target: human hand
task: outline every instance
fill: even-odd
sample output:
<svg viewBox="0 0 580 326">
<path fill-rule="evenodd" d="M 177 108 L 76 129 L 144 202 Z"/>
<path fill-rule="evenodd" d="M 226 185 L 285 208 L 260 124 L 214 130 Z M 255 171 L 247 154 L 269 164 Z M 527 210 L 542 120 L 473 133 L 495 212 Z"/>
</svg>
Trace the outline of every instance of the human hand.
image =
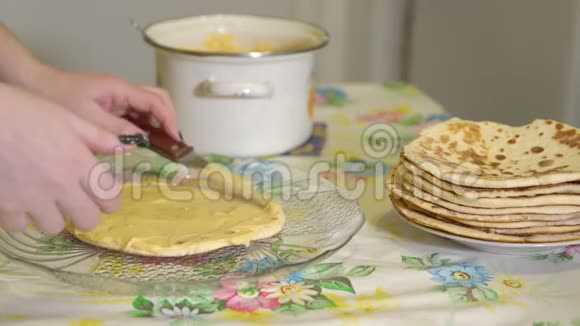
<svg viewBox="0 0 580 326">
<path fill-rule="evenodd" d="M 36 81 L 31 90 L 61 105 L 85 119 L 117 135 L 141 133 L 142 131 L 130 122 L 120 117 L 126 114 L 134 114 L 152 116 L 157 120 L 166 132 L 177 140 L 179 139 L 179 133 L 177 125 L 175 109 L 166 91 L 158 88 L 135 85 L 116 77 L 63 72 L 49 67 L 41 67 Z"/>
<path fill-rule="evenodd" d="M 53 235 L 63 230 L 65 223 L 63 215 L 67 215 L 76 228 L 87 231 L 98 225 L 101 211 L 112 212 L 119 207 L 119 199 L 105 200 L 98 198 L 89 179 L 89 174 L 97 162 L 92 152 L 107 154 L 113 154 L 116 148 L 123 148 L 117 136 L 112 133 L 78 117 L 56 104 L 18 89 L 0 84 L 0 166 L 2 181 L 0 185 L 0 226 L 7 231 L 21 231 L 27 227 L 27 216 L 31 218 L 40 230 Z M 111 173 L 101 175 L 101 186 L 108 187 L 113 185 L 115 181 Z"/>
</svg>

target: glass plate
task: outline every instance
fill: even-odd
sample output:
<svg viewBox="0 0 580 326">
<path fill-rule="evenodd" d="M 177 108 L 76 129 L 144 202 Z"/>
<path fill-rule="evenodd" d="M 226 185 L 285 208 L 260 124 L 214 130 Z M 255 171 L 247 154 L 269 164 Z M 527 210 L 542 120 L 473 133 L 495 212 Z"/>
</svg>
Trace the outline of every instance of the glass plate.
<svg viewBox="0 0 580 326">
<path fill-rule="evenodd" d="M 66 232 L 56 236 L 49 236 L 32 229 L 25 232 L 11 234 L 0 230 L 0 252 L 7 257 L 35 268 L 68 283 L 92 289 L 118 294 L 186 295 L 198 290 L 218 287 L 220 283 L 228 279 L 242 280 L 246 282 L 262 282 L 279 280 L 297 270 L 318 262 L 340 249 L 360 230 L 364 223 L 364 217 L 357 202 L 343 197 L 334 184 L 321 178 L 311 180 L 306 172 L 285 164 L 272 161 L 252 160 L 231 165 L 230 169 L 238 172 L 250 169 L 260 170 L 263 177 L 261 181 L 255 183 L 255 187 L 272 196 L 282 207 L 286 216 L 286 223 L 281 233 L 274 237 L 252 243 L 248 246 L 236 246 L 219 249 L 205 254 L 168 258 L 149 257 L 125 254 L 92 246 L 77 240 Z M 263 182 L 269 178 L 267 171 L 276 171 L 276 164 L 282 164 L 291 172 L 274 182 Z"/>
</svg>

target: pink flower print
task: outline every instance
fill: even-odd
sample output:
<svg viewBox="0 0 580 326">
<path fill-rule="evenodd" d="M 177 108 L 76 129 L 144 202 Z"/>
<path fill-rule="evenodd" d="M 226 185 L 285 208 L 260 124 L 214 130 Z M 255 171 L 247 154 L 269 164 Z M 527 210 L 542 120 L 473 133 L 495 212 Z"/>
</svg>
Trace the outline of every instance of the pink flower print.
<svg viewBox="0 0 580 326">
<path fill-rule="evenodd" d="M 575 245 L 577 246 L 571 246 L 566 248 L 565 253 L 568 256 L 573 256 L 577 254 L 580 254 L 580 245 Z"/>
<path fill-rule="evenodd" d="M 213 293 L 213 298 L 226 301 L 226 308 L 237 311 L 244 312 L 252 312 L 261 308 L 264 309 L 272 309 L 276 308 L 280 305 L 277 298 L 266 298 L 271 293 L 263 292 L 259 288 L 252 284 L 235 280 L 227 280 L 220 283 L 222 287 Z"/>
<path fill-rule="evenodd" d="M 392 110 L 379 110 L 375 112 L 370 114 L 359 115 L 357 118 L 357 121 L 367 123 L 377 122 L 390 123 L 395 123 L 400 121 L 404 118 L 404 114 L 398 111 Z"/>
<path fill-rule="evenodd" d="M 322 105 L 326 104 L 326 98 L 324 96 L 317 92 L 315 92 L 314 97 L 314 105 Z"/>
</svg>

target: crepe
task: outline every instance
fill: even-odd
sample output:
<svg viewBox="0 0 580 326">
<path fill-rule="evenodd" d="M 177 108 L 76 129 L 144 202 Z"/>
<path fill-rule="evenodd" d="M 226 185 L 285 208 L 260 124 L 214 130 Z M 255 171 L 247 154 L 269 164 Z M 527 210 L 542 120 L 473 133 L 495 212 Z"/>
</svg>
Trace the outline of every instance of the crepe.
<svg viewBox="0 0 580 326">
<path fill-rule="evenodd" d="M 580 212 L 580 195 L 574 194 L 548 194 L 526 197 L 481 198 L 477 198 L 475 194 L 471 193 L 463 194 L 459 195 L 451 191 L 446 190 L 435 185 L 427 181 L 418 175 L 414 175 L 403 165 L 399 165 L 396 170 L 395 178 L 395 182 L 402 183 L 404 187 L 416 194 L 420 192 L 425 192 L 428 194 L 459 205 L 484 208 L 502 208 L 517 207 L 540 206 L 570 205 L 577 206 Z"/>
<path fill-rule="evenodd" d="M 122 190 L 122 206 L 118 211 L 112 214 L 103 215 L 100 225 L 93 231 L 83 232 L 68 225 L 69 232 L 80 240 L 96 246 L 138 255 L 171 257 L 198 254 L 229 246 L 240 245 L 248 245 L 253 241 L 274 236 L 282 230 L 286 216 L 280 206 L 259 196 L 248 200 L 236 196 L 232 199 L 214 198 L 219 193 L 214 190 L 197 186 L 185 185 L 167 188 L 167 185 L 159 184 L 152 185 L 126 184 Z M 135 189 L 141 191 L 142 197 L 136 200 L 133 193 Z M 181 197 L 167 197 L 168 191 Z M 207 180 L 217 180 L 212 178 Z"/>
<path fill-rule="evenodd" d="M 580 133 L 577 128 L 550 120 L 537 120 L 525 126 L 514 127 L 492 122 L 473 122 L 454 118 L 423 130 L 418 138 L 403 148 L 403 157 L 418 167 L 440 179 L 462 186 L 503 189 L 557 184 L 580 181 Z"/>
<path fill-rule="evenodd" d="M 559 215 L 564 214 L 580 214 L 580 206 L 570 205 L 536 206 L 513 207 L 505 208 L 486 208 L 466 206 L 460 205 L 447 201 L 423 191 L 413 192 L 416 188 L 405 183 L 402 184 L 393 182 L 393 174 L 396 170 L 394 169 L 389 175 L 388 180 L 386 185 L 388 190 L 398 197 L 412 198 L 412 197 L 420 199 L 423 201 L 446 208 L 447 210 L 465 214 L 466 215 L 487 215 L 508 216 L 513 214 L 518 215 L 541 214 L 555 214 Z"/>
<path fill-rule="evenodd" d="M 419 168 L 401 156 L 401 162 L 407 170 L 411 171 L 413 174 L 421 176 L 427 182 L 459 195 L 469 198 L 495 198 L 518 197 L 530 197 L 538 195 L 551 194 L 580 194 L 580 183 L 564 183 L 552 185 L 538 186 L 515 188 L 505 188 L 501 189 L 485 188 L 469 187 L 453 184 L 447 181 L 436 178 L 431 174 Z"/>
<path fill-rule="evenodd" d="M 483 240 L 500 242 L 521 243 L 541 243 L 558 242 L 576 240 L 580 239 L 580 232 L 571 232 L 555 234 L 548 234 L 542 233 L 530 235 L 513 235 L 492 233 L 444 221 L 437 219 L 430 215 L 415 211 L 411 209 L 402 201 L 391 195 L 391 200 L 399 214 L 409 221 L 430 228 L 465 237 Z"/>
</svg>

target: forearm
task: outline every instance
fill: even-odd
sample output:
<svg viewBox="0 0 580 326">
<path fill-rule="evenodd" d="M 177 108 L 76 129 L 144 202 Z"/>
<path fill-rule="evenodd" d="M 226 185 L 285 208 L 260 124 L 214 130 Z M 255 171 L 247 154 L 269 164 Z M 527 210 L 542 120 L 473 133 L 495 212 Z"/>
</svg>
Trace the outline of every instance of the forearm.
<svg viewBox="0 0 580 326">
<path fill-rule="evenodd" d="M 34 87 L 42 71 L 48 69 L 37 60 L 28 49 L 19 42 L 15 35 L 8 30 L 5 26 L 0 23 L 0 81 L 29 89 Z"/>
</svg>

